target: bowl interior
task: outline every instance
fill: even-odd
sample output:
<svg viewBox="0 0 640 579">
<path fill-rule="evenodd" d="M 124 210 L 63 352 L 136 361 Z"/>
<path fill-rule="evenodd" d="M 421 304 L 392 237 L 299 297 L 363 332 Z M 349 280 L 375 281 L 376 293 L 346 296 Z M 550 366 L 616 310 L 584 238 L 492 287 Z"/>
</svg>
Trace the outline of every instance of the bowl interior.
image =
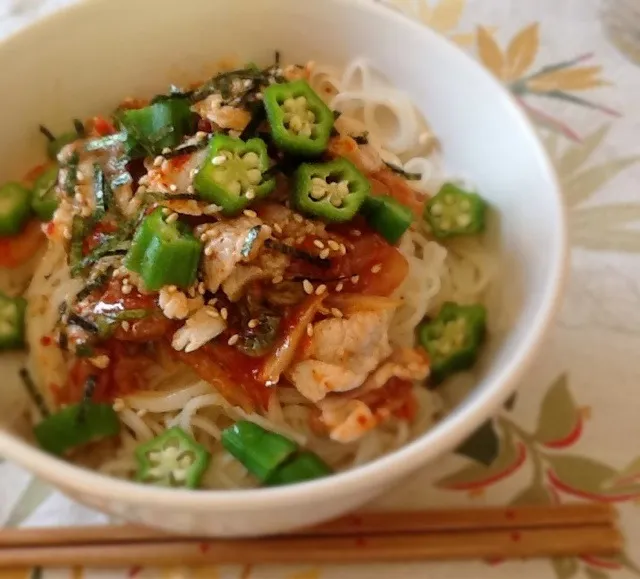
<svg viewBox="0 0 640 579">
<path fill-rule="evenodd" d="M 509 273 L 500 285 L 500 319 L 507 319 L 509 332 L 497 331 L 474 388 L 449 417 L 411 446 L 388 458 L 398 465 L 407 459 L 427 459 L 456 445 L 511 393 L 513 380 L 542 334 L 559 289 L 564 253 L 564 224 L 556 181 L 540 145 L 515 104 L 488 74 L 447 42 L 379 6 L 339 0 L 304 2 L 297 0 L 236 0 L 226 3 L 203 0 L 164 4 L 160 11 L 156 0 L 92 0 L 40 23 L 0 45 L 0 68 L 5 88 L 0 97 L 0 181 L 17 178 L 42 157 L 43 141 L 36 128 L 42 122 L 56 131 L 68 128 L 70 119 L 108 112 L 127 95 L 149 95 L 166 89 L 167 85 L 207 78 L 221 57 L 235 56 L 241 61 L 271 62 L 275 48 L 282 52 L 284 62 L 316 61 L 340 66 L 356 56 L 366 56 L 391 82 L 407 91 L 441 140 L 447 168 L 470 179 L 498 212 L 494 230 L 500 241 L 500 271 Z M 0 422 L 7 424 L 14 415 L 17 402 L 8 405 L 0 404 Z M 0 432 L 0 451 L 16 443 Z M 7 375 L 16 371 L 2 360 L 0 366 Z M 0 398 L 12 390 L 9 386 L 0 390 Z"/>
</svg>

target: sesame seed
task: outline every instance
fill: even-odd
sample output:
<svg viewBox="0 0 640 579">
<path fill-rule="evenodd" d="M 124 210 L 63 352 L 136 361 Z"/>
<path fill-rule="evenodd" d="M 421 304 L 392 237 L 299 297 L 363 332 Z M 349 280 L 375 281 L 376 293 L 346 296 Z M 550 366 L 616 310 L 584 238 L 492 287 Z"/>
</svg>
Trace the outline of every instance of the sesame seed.
<svg viewBox="0 0 640 579">
<path fill-rule="evenodd" d="M 194 186 L 190 185 L 187 187 L 187 193 L 192 194 L 195 192 Z"/>
<path fill-rule="evenodd" d="M 124 283 L 121 289 L 122 293 L 126 295 L 130 294 L 133 288 L 129 285 L 124 285 Z"/>
<path fill-rule="evenodd" d="M 158 167 L 160 167 L 165 160 L 163 156 L 156 156 L 153 162 L 153 166 Z"/>
<path fill-rule="evenodd" d="M 258 326 L 259 322 L 257 319 L 251 319 L 250 321 L 249 319 L 248 326 L 251 330 L 252 329 L 256 328 Z"/>
<path fill-rule="evenodd" d="M 277 234 L 282 234 L 282 229 L 280 225 L 276 223 L 276 224 L 273 225 L 274 232 L 275 230 Z"/>
<path fill-rule="evenodd" d="M 257 213 L 255 211 L 251 210 L 244 210 L 243 213 L 246 217 L 252 218 L 256 218 L 257 217 Z"/>
<path fill-rule="evenodd" d="M 172 184 L 169 185 L 169 189 L 173 192 L 177 191 L 177 185 L 176 185 L 172 183 Z"/>
<path fill-rule="evenodd" d="M 130 323 L 126 320 L 121 323 L 121 325 L 122 329 L 126 332 L 129 331 L 130 327 Z"/>
<path fill-rule="evenodd" d="M 214 318 L 218 318 L 220 315 L 216 309 L 212 308 L 204 308 L 205 313 L 210 317 Z"/>
<path fill-rule="evenodd" d="M 164 207 L 162 210 L 163 215 L 165 215 L 166 216 L 171 214 L 171 209 Z"/>
<path fill-rule="evenodd" d="M 330 310 L 333 316 L 337 318 L 342 318 L 343 316 L 343 314 L 339 309 L 335 308 L 331 308 L 331 310 Z"/>
<path fill-rule="evenodd" d="M 209 306 L 215 306 L 217 302 L 217 298 L 213 298 L 209 300 L 208 303 Z"/>
<path fill-rule="evenodd" d="M 316 288 L 315 293 L 317 296 L 321 295 L 327 291 L 327 286 L 323 284 L 321 284 Z"/>
<path fill-rule="evenodd" d="M 207 233 L 202 233 L 200 236 L 200 240 L 203 242 L 205 242 L 207 241 L 208 237 Z"/>
<path fill-rule="evenodd" d="M 231 336 L 228 341 L 228 345 L 232 346 L 238 342 L 240 338 L 239 334 L 235 334 Z"/>
<path fill-rule="evenodd" d="M 167 217 L 166 222 L 167 224 L 174 223 L 179 218 L 178 213 L 173 213 Z"/>
<path fill-rule="evenodd" d="M 313 336 L 313 327 L 312 323 L 308 323 L 307 328 L 307 334 L 310 338 L 311 337 Z"/>
<path fill-rule="evenodd" d="M 168 173 L 171 168 L 171 166 L 169 161 L 165 159 L 162 163 L 160 168 L 163 173 Z"/>
<path fill-rule="evenodd" d="M 293 216 L 294 221 L 295 221 L 298 223 L 303 223 L 304 220 L 302 216 L 296 213 L 294 213 Z"/>
<path fill-rule="evenodd" d="M 197 169 L 191 169 L 189 173 L 189 176 L 192 180 L 195 177 L 198 171 Z"/>
<path fill-rule="evenodd" d="M 328 248 L 323 250 L 322 250 L 319 255 L 320 258 L 322 259 L 326 259 L 329 257 L 330 251 Z"/>
<path fill-rule="evenodd" d="M 214 252 L 214 250 L 213 246 L 207 246 L 204 251 L 204 252 L 207 257 L 211 256 Z"/>
<path fill-rule="evenodd" d="M 175 285 L 169 285 L 166 289 L 168 293 L 173 293 L 177 291 L 177 286 Z"/>
<path fill-rule="evenodd" d="M 313 285 L 312 284 L 309 280 L 305 279 L 303 282 L 303 288 L 305 292 L 309 295 L 311 295 L 314 291 Z"/>
<path fill-rule="evenodd" d="M 359 275 L 355 275 L 350 278 L 352 283 L 355 284 L 357 284 L 359 280 Z"/>
<path fill-rule="evenodd" d="M 209 204 L 211 205 L 206 206 L 204 210 L 205 215 L 206 214 L 214 214 L 220 211 L 221 207 L 214 204 Z"/>
<path fill-rule="evenodd" d="M 360 230 L 354 229 L 350 232 L 352 236 L 358 237 L 362 234 Z"/>
<path fill-rule="evenodd" d="M 117 398 L 114 400 L 113 407 L 114 411 L 119 412 L 123 410 L 124 410 L 125 406 L 124 402 L 121 398 Z"/>
<path fill-rule="evenodd" d="M 347 251 L 347 250 L 345 245 L 341 243 L 340 246 L 340 251 L 341 255 L 346 255 Z"/>
<path fill-rule="evenodd" d="M 228 316 L 228 309 L 223 307 L 220 311 L 220 313 L 221 317 L 225 320 L 227 320 Z"/>
<path fill-rule="evenodd" d="M 198 292 L 200 295 L 204 295 L 206 288 L 204 282 L 200 282 L 198 285 Z"/>
<path fill-rule="evenodd" d="M 77 172 L 76 170 L 76 177 L 78 181 L 83 181 L 85 176 L 84 177 L 84 173 L 82 171 L 78 170 Z"/>
<path fill-rule="evenodd" d="M 146 411 L 148 410 L 143 408 L 143 409 L 138 410 L 136 413 L 138 417 L 142 417 L 146 415 L 148 411 Z"/>
<path fill-rule="evenodd" d="M 337 251 L 340 249 L 340 244 L 336 242 L 337 241 L 330 239 L 327 243 L 330 249 Z"/>
<path fill-rule="evenodd" d="M 282 282 L 284 278 L 283 277 L 282 275 L 277 275 L 272 279 L 272 283 L 274 284 L 278 284 Z"/>
<path fill-rule="evenodd" d="M 196 295 L 196 288 L 192 287 L 191 286 L 188 290 L 188 293 L 189 297 L 194 298 Z"/>
<path fill-rule="evenodd" d="M 251 189 L 250 189 L 246 191 L 245 195 L 248 200 L 253 200 L 255 197 L 255 192 Z"/>
<path fill-rule="evenodd" d="M 320 249 L 324 249 L 324 244 L 321 240 L 317 239 L 315 239 L 314 242 L 313 242 L 316 247 Z"/>
<path fill-rule="evenodd" d="M 225 163 L 227 159 L 225 155 L 219 155 L 217 156 L 212 158 L 210 163 L 216 166 L 219 166 Z"/>
<path fill-rule="evenodd" d="M 341 282 L 339 282 L 336 286 L 335 291 L 339 293 L 340 292 L 341 292 L 344 286 L 345 285 Z"/>
<path fill-rule="evenodd" d="M 373 266 L 372 265 L 371 272 L 375 274 L 376 274 L 380 272 L 382 268 L 382 265 L 378 263 Z"/>
</svg>

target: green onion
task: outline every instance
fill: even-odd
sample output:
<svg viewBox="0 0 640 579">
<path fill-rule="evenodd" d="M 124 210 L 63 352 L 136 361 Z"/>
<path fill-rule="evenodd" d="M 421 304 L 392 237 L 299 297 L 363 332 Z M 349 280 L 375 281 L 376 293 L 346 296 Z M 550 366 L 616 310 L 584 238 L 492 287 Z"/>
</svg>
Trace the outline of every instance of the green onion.
<svg viewBox="0 0 640 579">
<path fill-rule="evenodd" d="M 299 483 L 312 480 L 330 475 L 332 472 L 330 467 L 316 455 L 310 452 L 302 452 L 283 465 L 273 473 L 273 475 L 266 480 L 266 486 L 278 486 Z"/>
<path fill-rule="evenodd" d="M 70 450 L 87 444 L 94 441 L 117 435 L 120 430 L 120 423 L 117 415 L 111 404 L 102 404 L 88 403 L 70 405 L 56 413 L 49 416 L 43 420 L 34 427 L 34 434 L 38 442 L 43 449 L 55 455 L 62 455 Z"/>
<path fill-rule="evenodd" d="M 281 435 L 270 432 L 253 423 L 246 421 L 239 421 L 231 427 L 224 430 L 222 434 L 222 443 L 225 449 L 244 465 L 248 470 L 262 482 L 266 480 L 290 457 L 298 450 L 296 444 Z"/>
</svg>

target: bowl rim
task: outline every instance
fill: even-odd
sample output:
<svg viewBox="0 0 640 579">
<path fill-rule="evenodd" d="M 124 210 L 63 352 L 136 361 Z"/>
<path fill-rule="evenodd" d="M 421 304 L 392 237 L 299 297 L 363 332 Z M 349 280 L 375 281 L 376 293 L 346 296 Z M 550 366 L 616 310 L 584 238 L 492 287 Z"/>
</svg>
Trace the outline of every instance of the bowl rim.
<svg viewBox="0 0 640 579">
<path fill-rule="evenodd" d="M 476 398 L 472 406 L 457 406 L 445 419 L 399 449 L 363 465 L 322 479 L 284 487 L 228 490 L 185 490 L 154 487 L 116 478 L 83 468 L 50 455 L 0 428 L 0 454 L 55 485 L 101 499 L 113 499 L 143 505 L 159 505 L 225 511 L 248 511 L 267 504 L 272 508 L 302 504 L 312 495 L 345 495 L 371 485 L 373 480 L 378 487 L 390 480 L 399 479 L 452 449 L 500 406 L 513 392 L 539 350 L 558 310 L 566 281 L 569 252 L 567 218 L 559 181 L 552 163 L 533 126 L 512 95 L 479 63 L 448 39 L 390 6 L 370 0 L 324 0 L 340 5 L 374 13 L 431 37 L 431 41 L 444 47 L 469 65 L 480 68 L 487 81 L 493 84 L 509 113 L 530 142 L 531 148 L 555 193 L 552 208 L 557 221 L 557 246 L 552 257 L 551 267 L 544 286 L 542 302 L 534 322 L 513 356 L 491 379 L 490 387 Z M 0 46 L 42 27 L 54 26 L 57 20 L 63 21 L 68 14 L 104 0 L 83 0 L 59 8 L 30 24 L 19 28 L 0 41 Z"/>
</svg>

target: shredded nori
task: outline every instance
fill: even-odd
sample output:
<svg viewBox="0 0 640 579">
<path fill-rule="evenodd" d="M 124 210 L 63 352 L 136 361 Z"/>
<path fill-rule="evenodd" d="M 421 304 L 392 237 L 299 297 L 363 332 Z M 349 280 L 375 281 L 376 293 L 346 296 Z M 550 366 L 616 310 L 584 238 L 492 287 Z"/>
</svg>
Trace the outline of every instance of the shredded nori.
<svg viewBox="0 0 640 579">
<path fill-rule="evenodd" d="M 81 120 L 77 119 L 73 119 L 73 122 L 74 128 L 79 138 L 85 138 L 86 136 L 86 132 L 84 124 Z"/>
<path fill-rule="evenodd" d="M 321 268 L 326 269 L 331 267 L 330 261 L 322 259 L 305 251 L 292 247 L 281 242 L 271 239 L 267 239 L 265 242 L 265 246 L 281 253 L 297 258 L 302 259 Z"/>
<path fill-rule="evenodd" d="M 55 141 L 56 139 L 55 135 L 45 126 L 41 124 L 40 126 L 39 124 L 39 131 L 51 142 Z"/>
<path fill-rule="evenodd" d="M 73 312 L 68 315 L 68 321 L 69 325 L 75 325 L 89 332 L 94 334 L 98 334 L 99 330 L 98 326 L 92 321 L 85 318 Z"/>
<path fill-rule="evenodd" d="M 401 168 L 391 163 L 385 162 L 385 165 L 394 172 L 402 176 L 408 180 L 420 180 L 423 176 L 419 173 L 414 173 L 408 172 Z"/>
<path fill-rule="evenodd" d="M 23 367 L 19 371 L 19 375 L 28 393 L 42 416 L 43 417 L 48 417 L 50 413 L 44 400 L 27 369 Z"/>
</svg>

